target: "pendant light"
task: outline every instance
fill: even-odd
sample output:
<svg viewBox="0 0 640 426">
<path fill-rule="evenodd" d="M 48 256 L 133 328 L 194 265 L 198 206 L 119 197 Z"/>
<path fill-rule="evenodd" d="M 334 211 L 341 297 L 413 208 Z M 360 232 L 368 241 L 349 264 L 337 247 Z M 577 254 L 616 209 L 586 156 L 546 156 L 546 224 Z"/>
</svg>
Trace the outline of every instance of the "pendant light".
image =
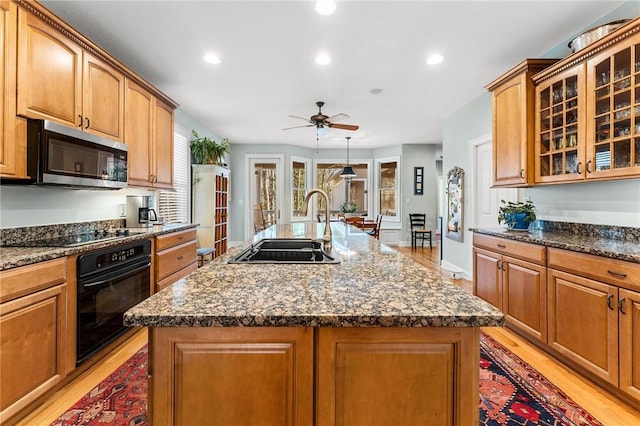
<svg viewBox="0 0 640 426">
<path fill-rule="evenodd" d="M 347 149 L 346 164 L 342 171 L 341 176 L 344 178 L 350 178 L 355 177 L 357 176 L 353 169 L 349 164 L 349 143 L 350 137 L 346 137 L 347 143 Z"/>
</svg>

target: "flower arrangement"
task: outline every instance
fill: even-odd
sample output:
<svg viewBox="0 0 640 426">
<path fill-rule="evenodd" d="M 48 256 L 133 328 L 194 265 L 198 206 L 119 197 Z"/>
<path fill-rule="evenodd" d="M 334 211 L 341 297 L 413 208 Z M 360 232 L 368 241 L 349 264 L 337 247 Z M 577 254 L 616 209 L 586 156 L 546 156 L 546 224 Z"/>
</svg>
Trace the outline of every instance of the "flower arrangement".
<svg viewBox="0 0 640 426">
<path fill-rule="evenodd" d="M 520 202 L 522 201 L 512 202 L 506 202 L 505 200 L 501 200 L 502 205 L 499 209 L 498 220 L 499 225 L 500 224 L 505 222 L 510 229 L 528 229 L 530 223 L 536 220 L 535 207 L 532 201 Z"/>
<path fill-rule="evenodd" d="M 341 205 L 340 210 L 344 213 L 355 213 L 357 209 L 357 207 L 356 203 L 350 200 L 346 201 Z"/>
</svg>

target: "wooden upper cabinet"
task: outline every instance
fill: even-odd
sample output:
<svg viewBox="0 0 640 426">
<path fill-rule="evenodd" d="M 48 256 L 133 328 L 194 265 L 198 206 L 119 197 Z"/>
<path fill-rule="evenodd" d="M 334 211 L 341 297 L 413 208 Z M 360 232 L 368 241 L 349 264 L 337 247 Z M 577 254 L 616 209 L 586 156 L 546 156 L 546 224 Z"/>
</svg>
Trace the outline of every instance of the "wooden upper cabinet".
<svg viewBox="0 0 640 426">
<path fill-rule="evenodd" d="M 40 118 L 54 121 L 118 141 L 123 142 L 124 75 L 103 61 L 85 51 L 66 35 L 24 10 L 20 10 L 18 28 L 18 114 L 31 118 Z"/>
<path fill-rule="evenodd" d="M 125 142 L 128 146 L 128 181 L 130 185 L 153 186 L 152 162 L 154 153 L 152 149 L 152 132 L 154 105 L 154 98 L 151 93 L 131 80 L 127 80 L 125 96 Z"/>
<path fill-rule="evenodd" d="M 174 132 L 173 108 L 156 99 L 155 108 L 155 132 L 154 136 L 155 154 L 155 187 L 173 188 L 173 156 L 174 142 L 173 138 Z"/>
<path fill-rule="evenodd" d="M 24 119 L 16 117 L 16 91 L 17 21 L 17 6 L 13 3 L 3 0 L 0 4 L 0 141 L 0 176 L 4 178 L 26 178 L 26 127 Z"/>
<path fill-rule="evenodd" d="M 125 80 L 124 75 L 103 61 L 85 52 L 83 56 L 83 110 L 84 120 L 83 127 L 86 131 L 120 141 L 124 140 L 124 98 Z"/>
<path fill-rule="evenodd" d="M 130 185 L 159 188 L 173 188 L 173 107 L 161 101 L 143 87 L 131 80 L 127 80 L 125 98 L 125 142 L 129 146 L 128 157 L 128 179 Z"/>
<path fill-rule="evenodd" d="M 81 102 L 82 64 L 82 49 L 68 38 L 30 13 L 20 9 L 18 13 L 18 64 L 17 113 L 26 117 L 48 119 L 70 126 L 78 127 L 82 118 Z"/>
<path fill-rule="evenodd" d="M 486 88 L 492 92 L 493 124 L 493 160 L 494 164 L 493 185 L 510 187 L 527 186 L 533 182 L 534 171 L 533 146 L 534 130 L 533 126 L 534 108 L 534 87 L 531 79 L 532 75 L 556 62 L 556 59 L 527 59 L 505 74 L 490 84 Z"/>
</svg>

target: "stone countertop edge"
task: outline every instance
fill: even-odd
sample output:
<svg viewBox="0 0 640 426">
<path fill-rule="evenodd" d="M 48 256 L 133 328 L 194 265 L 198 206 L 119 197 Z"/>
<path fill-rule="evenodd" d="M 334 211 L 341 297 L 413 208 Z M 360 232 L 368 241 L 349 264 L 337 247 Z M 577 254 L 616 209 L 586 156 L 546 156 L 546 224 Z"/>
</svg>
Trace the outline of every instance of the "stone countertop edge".
<svg viewBox="0 0 640 426">
<path fill-rule="evenodd" d="M 227 253 L 125 312 L 124 324 L 130 326 L 171 327 L 475 327 L 504 325 L 504 315 L 488 303 L 436 275 L 423 266 L 354 227 L 336 223 L 331 225 L 333 232 L 333 252 L 341 261 L 336 264 L 228 264 L 229 260 L 246 248 L 252 241 L 230 249 Z M 322 238 L 324 224 L 305 222 L 271 227 L 255 236 L 253 242 L 263 238 Z"/>
<path fill-rule="evenodd" d="M 588 236 L 566 232 L 553 232 L 536 230 L 524 231 L 514 231 L 503 228 L 469 228 L 469 230 L 479 234 L 494 236 L 508 239 L 578 252 L 596 255 L 613 259 L 640 263 L 640 242 L 623 241 L 593 236 Z"/>
<path fill-rule="evenodd" d="M 147 228 L 135 228 L 136 232 L 144 231 L 142 233 L 117 239 L 71 247 L 0 247 L 0 270 L 4 270 L 77 254 L 139 240 L 146 239 L 161 235 L 193 228 L 197 228 L 198 224 L 172 224 L 170 225 L 157 225 Z"/>
</svg>

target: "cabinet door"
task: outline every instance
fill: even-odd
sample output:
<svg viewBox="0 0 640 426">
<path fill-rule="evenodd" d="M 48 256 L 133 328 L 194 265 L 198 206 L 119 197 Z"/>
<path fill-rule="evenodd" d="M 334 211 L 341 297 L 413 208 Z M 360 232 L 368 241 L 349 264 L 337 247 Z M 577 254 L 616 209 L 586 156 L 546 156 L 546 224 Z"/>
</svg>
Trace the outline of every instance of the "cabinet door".
<svg viewBox="0 0 640 426">
<path fill-rule="evenodd" d="M 529 133 L 528 127 L 531 120 L 527 121 L 527 106 L 526 101 L 527 95 L 533 96 L 532 86 L 528 85 L 524 74 L 512 79 L 493 92 L 493 121 L 494 137 L 493 141 L 494 177 L 494 185 L 526 184 L 528 174 L 532 172 L 531 168 L 528 163 L 530 157 L 528 150 Z"/>
<path fill-rule="evenodd" d="M 546 343 L 547 339 L 547 267 L 505 256 L 502 264 L 503 274 L 503 311 L 507 319 L 508 324 L 529 335 L 534 338 Z"/>
<path fill-rule="evenodd" d="M 82 49 L 63 35 L 33 15 L 20 9 L 18 13 L 19 17 L 18 29 L 17 98 L 17 113 L 26 117 L 52 120 L 68 126 L 77 127 L 82 125 L 81 95 L 82 73 Z"/>
<path fill-rule="evenodd" d="M 502 311 L 502 272 L 501 268 L 502 256 L 498 254 L 485 250 L 474 248 L 474 294 L 488 302 Z"/>
<path fill-rule="evenodd" d="M 17 27 L 17 7 L 13 2 L 3 1 L 0 5 L 0 176 L 11 178 L 26 178 L 26 129 L 24 119 L 16 117 L 16 87 Z"/>
<path fill-rule="evenodd" d="M 173 117 L 173 109 L 156 99 L 155 108 L 154 143 L 155 147 L 154 166 L 154 186 L 161 188 L 173 188 L 173 138 L 174 134 Z"/>
<path fill-rule="evenodd" d="M 536 183 L 558 182 L 583 180 L 585 175 L 584 157 L 585 147 L 585 65 L 581 64 L 559 74 L 539 84 L 536 88 L 536 132 L 535 155 L 535 179 Z"/>
<path fill-rule="evenodd" d="M 124 75 L 97 58 L 85 52 L 83 60 L 83 111 L 84 119 L 82 128 L 86 131 L 103 136 L 122 142 L 124 135 L 124 96 L 125 82 Z"/>
<path fill-rule="evenodd" d="M 226 253 L 227 249 L 227 231 L 228 201 L 228 178 L 225 173 L 217 173 L 215 177 L 216 184 L 215 187 L 215 245 L 214 258 Z"/>
<path fill-rule="evenodd" d="M 548 268 L 549 280 L 548 290 L 549 316 L 548 343 L 555 350 L 574 362 L 614 385 L 618 386 L 618 311 L 617 307 L 618 291 L 617 287 Z"/>
<path fill-rule="evenodd" d="M 59 285 L 7 302 L 0 304 L 0 329 L 2 330 L 0 342 L 0 380 L 2 387 L 0 394 L 0 423 L 12 416 L 63 379 L 65 374 L 66 326 L 66 309 L 67 285 Z"/>
<path fill-rule="evenodd" d="M 464 426 L 478 424 L 478 330 L 473 328 L 320 328 L 318 332 L 316 402 L 316 426 L 384 426 L 395 425 Z"/>
<path fill-rule="evenodd" d="M 640 293 L 622 289 L 620 291 L 619 313 L 620 317 L 620 388 L 637 400 L 640 400 Z"/>
<path fill-rule="evenodd" d="M 587 62 L 587 83 L 588 91 L 587 114 L 589 121 L 587 125 L 587 178 L 610 178 L 634 176 L 640 176 L 640 37 L 635 36 L 594 57 Z"/>
<path fill-rule="evenodd" d="M 146 186 L 150 187 L 153 183 L 152 161 L 154 154 L 152 147 L 152 132 L 154 105 L 154 97 L 147 90 L 127 79 L 125 97 L 125 127 L 124 140 L 128 147 L 128 181 L 130 185 Z"/>
<path fill-rule="evenodd" d="M 182 425 L 234 426 L 273 425 L 291 426 L 313 424 L 314 368 L 314 332 L 312 328 L 265 328 L 227 328 L 223 327 L 165 328 L 151 328 L 153 370 L 150 379 L 149 423 L 157 426 Z"/>
</svg>

